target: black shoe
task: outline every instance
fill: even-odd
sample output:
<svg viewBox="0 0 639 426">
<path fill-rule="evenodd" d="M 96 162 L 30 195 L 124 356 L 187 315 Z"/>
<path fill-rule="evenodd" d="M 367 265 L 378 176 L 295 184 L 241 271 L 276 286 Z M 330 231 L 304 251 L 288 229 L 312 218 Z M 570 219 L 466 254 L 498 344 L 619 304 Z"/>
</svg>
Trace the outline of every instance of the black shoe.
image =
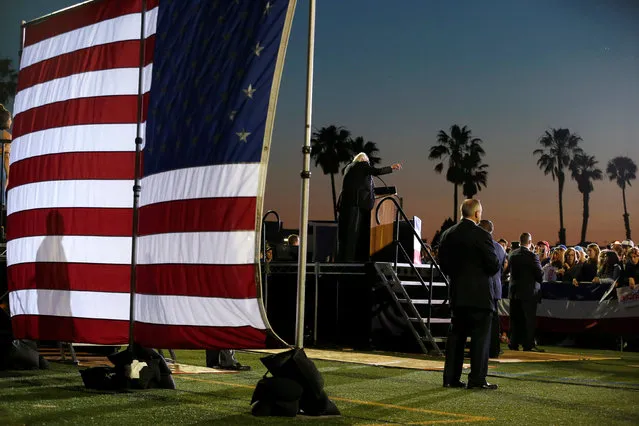
<svg viewBox="0 0 639 426">
<path fill-rule="evenodd" d="M 486 384 L 473 384 L 469 383 L 467 387 L 467 389 L 471 389 L 490 390 L 494 390 L 498 388 L 498 385 L 496 384 L 484 383 Z"/>
<path fill-rule="evenodd" d="M 517 351 L 519 350 L 519 346 L 511 345 L 509 343 L 508 347 L 510 350 Z"/>
<path fill-rule="evenodd" d="M 523 349 L 523 351 L 530 352 L 544 353 L 546 351 L 543 349 L 539 348 L 535 346 L 536 347 L 534 347 L 527 349 Z"/>
<path fill-rule="evenodd" d="M 223 369 L 238 371 L 250 371 L 251 369 L 251 367 L 247 365 L 243 365 L 239 363 L 234 364 L 234 365 L 226 367 L 220 367 Z"/>
<path fill-rule="evenodd" d="M 445 388 L 461 388 L 466 387 L 466 383 L 462 381 L 458 381 L 456 382 L 448 383 L 444 383 L 443 386 Z"/>
<path fill-rule="evenodd" d="M 236 364 L 227 366 L 215 365 L 210 365 L 206 367 L 221 370 L 243 371 L 250 371 L 252 367 L 245 365 L 243 365 L 239 363 Z"/>
</svg>

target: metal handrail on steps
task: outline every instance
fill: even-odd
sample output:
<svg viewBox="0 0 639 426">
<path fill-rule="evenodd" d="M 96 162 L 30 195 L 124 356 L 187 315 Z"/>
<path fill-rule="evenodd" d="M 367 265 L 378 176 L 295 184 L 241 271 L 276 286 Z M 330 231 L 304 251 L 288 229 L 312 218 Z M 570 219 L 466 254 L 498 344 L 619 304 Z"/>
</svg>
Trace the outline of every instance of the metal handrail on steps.
<svg viewBox="0 0 639 426">
<path fill-rule="evenodd" d="M 394 196 L 387 196 L 380 201 L 376 207 L 375 216 L 377 224 L 381 224 L 379 217 L 379 212 L 381 205 L 389 200 L 393 202 L 397 208 L 396 215 L 396 234 L 393 242 L 395 245 L 396 251 L 394 263 L 394 269 L 397 271 L 398 250 L 401 249 L 409 264 L 424 286 L 426 285 L 410 257 L 399 241 L 399 219 L 400 215 L 410 228 L 413 234 L 417 239 L 421 247 L 426 253 L 430 259 L 431 265 L 435 267 L 446 284 L 447 294 L 444 304 L 448 303 L 448 297 L 450 284 L 447 278 L 434 258 L 430 249 L 426 246 L 421 237 L 413 226 L 397 200 Z M 433 297 L 429 287 L 429 300 Z M 432 285 L 432 268 L 431 270 L 431 287 Z"/>
</svg>

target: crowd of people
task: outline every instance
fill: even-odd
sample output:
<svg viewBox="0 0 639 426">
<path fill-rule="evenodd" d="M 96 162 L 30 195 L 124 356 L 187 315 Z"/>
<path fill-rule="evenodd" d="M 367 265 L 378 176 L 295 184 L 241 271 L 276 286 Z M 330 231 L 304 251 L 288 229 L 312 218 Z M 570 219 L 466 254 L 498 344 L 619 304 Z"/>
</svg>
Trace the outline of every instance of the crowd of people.
<svg viewBox="0 0 639 426">
<path fill-rule="evenodd" d="M 633 289 L 639 280 L 639 249 L 631 239 L 613 242 L 602 249 L 597 243 L 589 243 L 585 248 L 579 245 L 568 247 L 561 244 L 551 248 L 547 241 L 538 241 L 534 248 L 534 253 L 538 256 L 542 269 L 542 281 L 570 283 L 578 287 L 582 283 L 591 282 L 595 284 L 610 285 L 614 283 L 619 287 L 628 286 Z M 512 245 L 505 240 L 500 238 L 499 242 L 508 254 L 513 250 Z M 509 280 L 508 268 L 505 267 L 503 279 L 505 283 Z"/>
<path fill-rule="evenodd" d="M 495 390 L 497 386 L 486 381 L 488 358 L 499 356 L 499 325 L 497 319 L 497 302 L 502 296 L 502 283 L 506 289 L 503 297 L 509 298 L 510 335 L 507 341 L 509 349 L 537 352 L 545 352 L 536 346 L 535 331 L 537 305 L 541 300 L 541 283 L 548 282 L 578 286 L 588 283 L 611 286 L 635 288 L 639 279 L 639 250 L 631 240 L 617 241 L 602 249 L 595 243 L 588 244 L 585 248 L 580 246 L 567 247 L 561 244 L 551 248 L 547 241 L 539 241 L 535 244 L 530 233 L 522 233 L 518 241 L 511 243 L 503 239 L 494 240 L 492 236 L 494 229 L 492 222 L 482 218 L 482 205 L 477 199 L 464 200 L 461 206 L 462 220 L 444 231 L 436 251 L 437 259 L 450 284 L 451 327 L 448 335 L 443 380 L 444 387 L 463 387 Z M 470 348 L 471 368 L 467 385 L 461 379 L 464 347 L 467 337 L 471 337 Z"/>
<path fill-rule="evenodd" d="M 636 246 L 632 240 L 615 241 L 602 247 L 595 243 L 588 244 L 584 247 L 580 245 L 568 246 L 561 244 L 551 247 L 548 241 L 542 240 L 536 243 L 532 250 L 539 258 L 542 269 L 542 277 L 541 282 L 553 282 L 570 283 L 576 286 L 586 283 L 609 285 L 614 283 L 616 287 L 629 287 L 633 290 L 639 283 L 639 246 Z M 497 242 L 507 254 L 520 247 L 520 241 L 510 242 L 501 237 Z M 501 276 L 502 284 L 507 285 L 510 280 L 510 271 L 507 258 Z M 433 256 L 437 260 L 439 256 L 439 246 L 429 247 Z M 422 261 L 428 263 L 429 257 L 423 256 Z"/>
</svg>

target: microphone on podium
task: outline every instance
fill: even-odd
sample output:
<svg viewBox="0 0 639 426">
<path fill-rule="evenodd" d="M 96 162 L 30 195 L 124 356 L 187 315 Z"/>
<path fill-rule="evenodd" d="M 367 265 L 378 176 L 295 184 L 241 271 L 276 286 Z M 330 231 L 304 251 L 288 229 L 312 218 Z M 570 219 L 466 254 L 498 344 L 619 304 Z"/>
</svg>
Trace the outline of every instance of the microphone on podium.
<svg viewBox="0 0 639 426">
<path fill-rule="evenodd" d="M 394 186 L 388 186 L 384 180 L 381 177 L 377 176 L 373 176 L 375 177 L 381 181 L 384 185 L 384 187 L 374 187 L 374 195 L 379 196 L 395 195 L 397 194 L 396 187 Z"/>
</svg>

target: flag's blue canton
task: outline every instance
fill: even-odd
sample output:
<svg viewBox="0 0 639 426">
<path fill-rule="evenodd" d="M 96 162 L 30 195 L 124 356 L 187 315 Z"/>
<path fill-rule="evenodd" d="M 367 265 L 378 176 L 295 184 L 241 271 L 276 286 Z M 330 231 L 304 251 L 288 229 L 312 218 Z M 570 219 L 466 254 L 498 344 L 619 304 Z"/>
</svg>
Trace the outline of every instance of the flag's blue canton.
<svg viewBox="0 0 639 426">
<path fill-rule="evenodd" d="M 161 0 L 159 9 L 144 157 L 144 176 L 169 170 L 217 164 L 259 162 L 261 158 L 265 125 L 275 66 L 288 4 L 288 0 Z"/>
</svg>

